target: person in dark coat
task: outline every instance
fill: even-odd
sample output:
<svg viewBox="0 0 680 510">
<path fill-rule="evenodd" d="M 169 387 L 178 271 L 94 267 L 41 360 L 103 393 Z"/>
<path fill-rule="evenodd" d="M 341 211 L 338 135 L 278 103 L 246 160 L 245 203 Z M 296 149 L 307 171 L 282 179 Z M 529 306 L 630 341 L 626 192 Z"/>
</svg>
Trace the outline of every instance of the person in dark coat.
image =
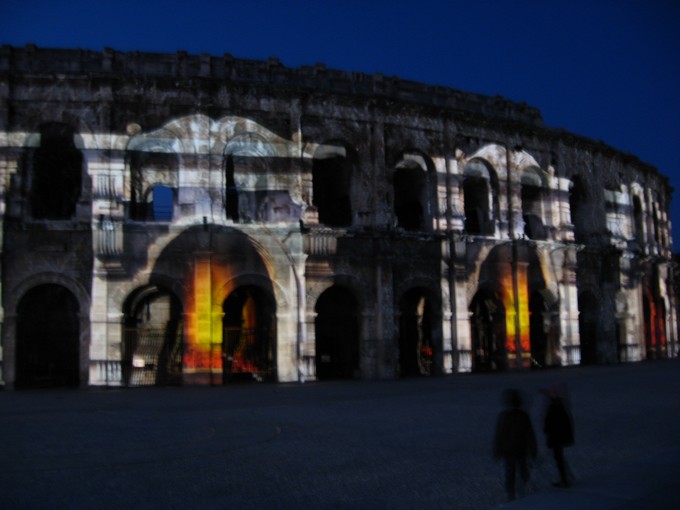
<svg viewBox="0 0 680 510">
<path fill-rule="evenodd" d="M 530 475 L 529 466 L 529 460 L 536 458 L 537 451 L 536 440 L 530 417 L 522 408 L 522 401 L 520 393 L 513 389 L 503 391 L 503 400 L 506 408 L 498 415 L 494 439 L 493 450 L 494 458 L 503 460 L 505 471 L 505 489 L 509 500 L 515 499 L 516 491 L 516 480 L 518 471 L 521 482 L 520 493 L 524 490 L 529 480 Z"/>
<path fill-rule="evenodd" d="M 552 449 L 560 480 L 553 485 L 563 488 L 569 487 L 570 483 L 566 461 L 564 455 L 564 448 L 574 444 L 574 431 L 573 420 L 566 404 L 562 389 L 556 387 L 542 391 L 547 396 L 549 400 L 544 423 L 544 432 L 546 436 L 547 447 Z"/>
</svg>

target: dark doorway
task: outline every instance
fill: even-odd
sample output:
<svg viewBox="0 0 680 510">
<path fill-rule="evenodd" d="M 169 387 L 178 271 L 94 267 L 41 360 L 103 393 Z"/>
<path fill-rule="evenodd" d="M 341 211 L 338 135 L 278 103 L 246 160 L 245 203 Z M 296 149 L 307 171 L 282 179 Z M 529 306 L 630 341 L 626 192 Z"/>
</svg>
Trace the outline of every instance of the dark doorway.
<svg viewBox="0 0 680 510">
<path fill-rule="evenodd" d="M 271 296 L 257 286 L 245 286 L 237 289 L 228 296 L 223 305 L 224 316 L 223 323 L 223 382 L 276 380 L 275 364 L 276 330 L 275 304 Z"/>
<path fill-rule="evenodd" d="M 331 379 L 352 378 L 357 376 L 359 372 L 359 339 L 358 304 L 355 298 L 349 290 L 338 286 L 332 286 L 321 294 L 315 308 L 317 315 L 315 321 L 316 345 L 316 373 L 318 379 Z"/>
<path fill-rule="evenodd" d="M 599 312 L 599 302 L 591 292 L 583 292 L 578 296 L 579 316 L 579 325 L 581 364 L 588 365 L 597 363 L 597 336 Z"/>
<path fill-rule="evenodd" d="M 433 313 L 431 300 L 426 296 L 426 292 L 421 289 L 411 289 L 403 296 L 400 307 L 400 326 L 399 335 L 400 357 L 400 376 L 405 377 L 424 375 L 432 375 L 434 371 L 434 344 L 432 332 L 433 324 Z"/>
<path fill-rule="evenodd" d="M 17 310 L 17 337 L 16 384 L 18 388 L 78 386 L 80 381 L 79 374 L 79 306 L 77 300 L 69 290 L 60 285 L 52 284 L 44 284 L 29 290 L 20 301 Z"/>
<path fill-rule="evenodd" d="M 545 327 L 545 320 L 547 311 L 545 299 L 540 291 L 534 291 L 531 295 L 529 301 L 529 309 L 531 363 L 532 368 L 541 368 L 546 366 L 547 338 Z"/>
<path fill-rule="evenodd" d="M 129 300 L 126 307 L 125 334 L 123 345 L 123 381 L 128 386 L 167 385 L 181 385 L 182 369 L 183 328 L 181 304 L 174 294 L 161 288 L 154 287 L 138 292 Z"/>
<path fill-rule="evenodd" d="M 473 371 L 482 371 L 503 370 L 507 368 L 507 359 L 505 347 L 506 336 L 505 319 L 505 310 L 501 301 L 491 291 L 480 290 L 475 296 L 470 306 L 471 318 L 470 322 L 471 326 L 473 358 Z"/>
<path fill-rule="evenodd" d="M 643 296 L 644 330 L 644 334 L 647 359 L 660 359 L 666 357 L 665 318 L 665 311 L 663 303 L 655 300 L 651 292 L 647 291 Z"/>
</svg>

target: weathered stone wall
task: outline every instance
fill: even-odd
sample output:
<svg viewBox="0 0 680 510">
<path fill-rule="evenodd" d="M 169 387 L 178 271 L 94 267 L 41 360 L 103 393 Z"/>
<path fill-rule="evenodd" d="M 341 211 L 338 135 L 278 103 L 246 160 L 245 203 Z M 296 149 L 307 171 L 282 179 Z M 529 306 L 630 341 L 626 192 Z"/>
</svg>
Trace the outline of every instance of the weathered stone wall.
<svg viewBox="0 0 680 510">
<path fill-rule="evenodd" d="M 246 377 L 287 381 L 340 377 L 383 378 L 462 371 L 628 361 L 677 355 L 677 315 L 671 259 L 668 180 L 655 169 L 600 142 L 544 126 L 539 111 L 527 105 L 389 77 L 330 70 L 320 66 L 290 70 L 275 60 L 256 62 L 224 57 L 42 49 L 0 47 L 0 173 L 2 189 L 2 244 L 3 379 L 6 386 L 55 384 L 76 379 L 82 385 L 218 384 Z M 45 304 L 28 291 L 50 284 L 64 287 L 79 305 L 65 339 L 48 339 L 50 330 L 28 326 L 29 309 Z M 77 344 L 77 360 L 46 353 L 51 341 Z"/>
</svg>

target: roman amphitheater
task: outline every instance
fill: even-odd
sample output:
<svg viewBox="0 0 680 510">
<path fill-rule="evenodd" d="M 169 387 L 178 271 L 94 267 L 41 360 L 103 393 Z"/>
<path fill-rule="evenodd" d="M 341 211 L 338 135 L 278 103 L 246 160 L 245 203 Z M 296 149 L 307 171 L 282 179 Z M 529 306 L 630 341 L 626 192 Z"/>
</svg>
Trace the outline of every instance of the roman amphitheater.
<svg viewBox="0 0 680 510">
<path fill-rule="evenodd" d="M 254 61 L 222 56 L 5 47 L 0 48 L 0 163 L 2 255 L 2 381 L 5 388 L 60 386 L 218 385 L 240 381 L 310 381 L 337 378 L 382 379 L 476 371 L 540 369 L 544 367 L 629 362 L 678 356 L 678 329 L 669 214 L 672 190 L 666 177 L 634 156 L 597 141 L 544 125 L 540 111 L 526 104 L 388 77 L 332 70 L 320 65 L 291 69 L 274 59 Z"/>
</svg>

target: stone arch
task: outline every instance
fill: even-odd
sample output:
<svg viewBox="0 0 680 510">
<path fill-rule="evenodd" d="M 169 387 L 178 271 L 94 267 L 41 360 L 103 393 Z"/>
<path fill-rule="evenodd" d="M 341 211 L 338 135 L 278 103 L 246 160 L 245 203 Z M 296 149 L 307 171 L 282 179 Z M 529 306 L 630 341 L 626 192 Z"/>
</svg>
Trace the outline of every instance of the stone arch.
<svg viewBox="0 0 680 510">
<path fill-rule="evenodd" d="M 360 373 L 361 316 L 359 302 L 354 291 L 346 285 L 335 283 L 321 292 L 314 305 L 315 319 L 315 341 L 316 375 L 318 379 L 338 379 L 357 378 Z"/>
<path fill-rule="evenodd" d="M 542 240 L 546 240 L 548 236 L 546 221 L 548 209 L 548 183 L 546 173 L 537 166 L 528 166 L 521 171 L 520 176 L 522 217 L 524 221 L 524 233 L 529 239 Z"/>
<path fill-rule="evenodd" d="M 184 343 L 183 337 L 184 329 L 181 299 L 169 287 L 158 284 L 151 284 L 132 290 L 123 304 L 123 338 L 121 344 L 121 370 L 124 386 L 171 385 L 181 384 L 182 379 L 182 354 Z"/>
<path fill-rule="evenodd" d="M 234 228 L 214 225 L 190 226 L 166 244 L 155 261 L 149 277 L 149 283 L 159 284 L 165 279 L 183 282 L 184 325 L 183 378 L 186 383 L 222 383 L 222 370 L 230 367 L 224 363 L 223 348 L 232 348 L 231 344 L 225 344 L 224 331 L 235 324 L 225 322 L 225 303 L 234 292 L 237 297 L 241 288 L 254 295 L 258 304 L 261 318 L 257 324 L 268 321 L 267 333 L 276 347 L 277 290 L 272 282 L 267 260 L 261 255 L 263 248 L 246 234 Z M 255 375 L 259 378 L 276 377 L 276 371 L 268 365 Z M 246 305 L 235 297 L 228 307 L 233 319 L 237 307 Z M 255 334 L 250 330 L 242 335 Z M 265 308 L 267 319 L 262 318 Z M 261 334 L 265 329 L 257 329 Z"/>
<path fill-rule="evenodd" d="M 476 151 L 467 158 L 467 162 L 476 159 L 483 160 L 496 174 L 499 181 L 503 181 L 507 179 L 507 169 L 508 165 L 507 156 L 508 153 L 505 147 L 499 144 L 490 143 L 485 145 Z"/>
<path fill-rule="evenodd" d="M 329 227 L 350 227 L 353 221 L 352 196 L 352 185 L 358 159 L 358 155 L 354 149 L 343 141 L 331 140 L 322 144 L 315 149 L 312 165 L 312 205 L 316 208 L 319 223 L 323 224 Z"/>
<path fill-rule="evenodd" d="M 442 372 L 443 351 L 441 328 L 441 307 L 439 294 L 423 282 L 412 281 L 399 295 L 398 303 L 399 359 L 399 372 L 401 377 L 408 377 L 426 375 L 434 375 Z"/>
<path fill-rule="evenodd" d="M 211 150 L 212 154 L 224 154 L 226 146 L 233 140 L 240 140 L 245 143 L 244 147 L 252 153 L 257 153 L 264 157 L 288 158 L 293 157 L 301 157 L 296 144 L 279 136 L 253 119 L 235 116 L 224 116 L 212 124 L 211 139 L 212 143 Z M 248 139 L 256 140 L 258 143 L 248 143 Z"/>
<path fill-rule="evenodd" d="M 79 309 L 77 299 L 67 288 L 57 284 L 40 284 L 28 290 L 19 300 L 16 311 L 16 384 L 17 388 L 34 387 L 77 386 L 81 383 Z"/>
<path fill-rule="evenodd" d="M 264 191 L 269 191 L 271 187 L 269 180 L 271 176 L 270 162 L 273 162 L 275 152 L 266 139 L 257 133 L 248 131 L 234 135 L 226 141 L 223 153 L 223 187 L 226 218 L 236 223 L 249 223 L 260 220 L 258 213 L 261 199 L 259 195 Z"/>
<path fill-rule="evenodd" d="M 223 316 L 222 323 L 223 330 L 222 341 L 223 383 L 238 381 L 251 381 L 276 380 L 277 353 L 276 344 L 277 332 L 276 305 L 272 291 L 260 285 L 244 284 L 236 287 L 222 303 Z"/>
<path fill-rule="evenodd" d="M 176 151 L 179 142 L 172 135 L 162 131 L 148 135 L 138 135 L 129 141 L 126 153 L 126 167 L 129 177 L 129 187 L 127 191 L 130 204 L 130 219 L 141 221 L 171 221 L 173 216 L 173 210 L 177 201 L 177 195 L 180 183 L 180 155 Z M 159 196 L 160 190 L 166 190 Z"/>
<path fill-rule="evenodd" d="M 473 235 L 493 235 L 495 231 L 495 223 L 500 220 L 499 187 L 497 174 L 489 163 L 481 158 L 477 157 L 468 160 L 463 170 L 463 196 L 465 219 L 464 226 L 466 233 Z"/>
<path fill-rule="evenodd" d="M 306 350 L 313 359 L 314 371 L 308 369 L 309 374 L 313 374 L 323 364 L 320 379 L 359 377 L 365 369 L 364 365 L 366 361 L 358 355 L 363 351 L 363 342 L 365 337 L 364 310 L 369 299 L 366 294 L 367 290 L 354 275 L 341 273 L 307 283 L 306 302 L 307 328 L 307 340 L 310 344 Z M 356 339 L 356 345 L 342 345 L 342 349 L 346 349 L 345 354 L 356 352 L 359 357 L 356 361 L 356 366 L 350 371 L 348 363 L 334 366 L 333 360 L 329 366 L 327 360 L 328 353 L 324 354 L 318 350 L 319 344 L 317 337 L 321 331 L 321 347 L 328 346 L 332 351 L 334 342 L 341 341 L 338 331 L 334 331 L 332 325 L 338 321 L 333 318 L 335 314 L 332 310 L 324 309 L 326 316 L 319 319 L 318 305 L 322 295 L 334 287 L 352 295 L 346 301 L 354 302 L 349 313 L 345 307 L 344 317 L 346 329 L 351 330 L 353 335 Z M 345 360 L 352 360 L 351 365 L 355 365 L 353 357 L 346 357 Z M 331 304 L 334 300 L 326 294 Z M 322 309 L 324 304 L 322 300 Z"/>
<path fill-rule="evenodd" d="M 432 226 L 432 220 L 434 215 L 435 189 L 434 166 L 430 158 L 420 151 L 416 150 L 408 150 L 402 152 L 392 171 L 392 178 L 394 202 L 394 212 L 397 226 L 412 231 L 430 230 Z"/>
<path fill-rule="evenodd" d="M 507 368 L 506 343 L 506 332 L 505 307 L 494 285 L 484 284 L 478 286 L 477 291 L 469 304 L 472 357 L 472 371 L 480 371 L 503 370 Z"/>
<path fill-rule="evenodd" d="M 557 306 L 557 300 L 548 292 L 541 260 L 534 244 L 524 241 L 512 241 L 498 245 L 491 249 L 481 265 L 479 273 L 478 293 L 471 302 L 471 313 L 478 313 L 480 317 L 489 312 L 504 314 L 503 318 L 496 317 L 493 328 L 485 333 L 498 335 L 504 331 L 505 336 L 503 349 L 499 348 L 498 344 L 480 337 L 477 343 L 493 347 L 492 352 L 504 353 L 508 366 L 517 367 L 543 366 L 548 347 L 547 328 L 538 328 L 543 324 L 557 324 L 558 318 L 552 309 Z M 489 359 L 479 360 L 482 365 L 492 364 L 494 368 L 503 368 L 506 362 L 499 359 L 490 359 L 488 352 L 484 356 Z M 540 352 L 543 363 L 532 361 L 532 356 Z M 533 324 L 531 320 L 532 312 L 536 314 Z M 499 325 L 500 321 L 504 321 L 504 328 Z"/>
</svg>

